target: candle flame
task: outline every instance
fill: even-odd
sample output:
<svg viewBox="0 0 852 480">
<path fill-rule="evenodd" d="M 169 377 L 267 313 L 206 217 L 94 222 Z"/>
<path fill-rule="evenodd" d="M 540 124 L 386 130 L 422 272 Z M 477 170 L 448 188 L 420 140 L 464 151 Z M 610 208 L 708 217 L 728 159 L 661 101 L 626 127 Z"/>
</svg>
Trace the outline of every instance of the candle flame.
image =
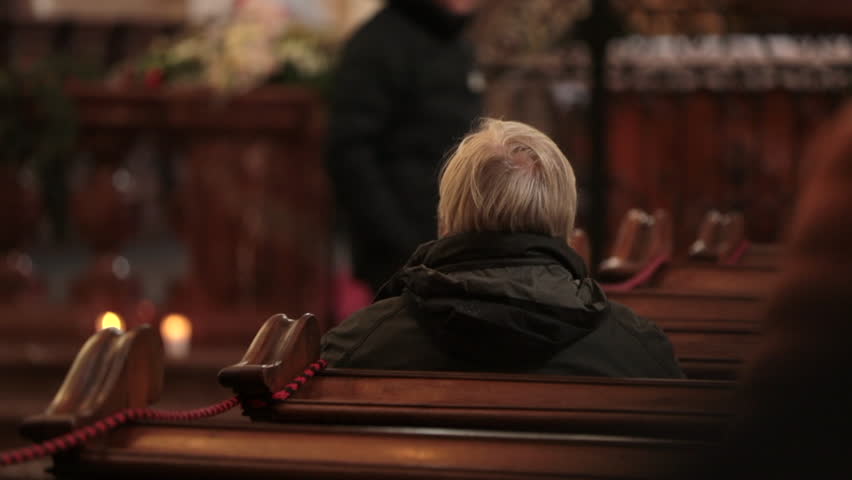
<svg viewBox="0 0 852 480">
<path fill-rule="evenodd" d="M 191 336 L 192 328 L 191 322 L 186 316 L 179 314 L 168 314 L 163 320 L 160 326 L 161 337 L 162 336 L 164 340 L 180 340 L 187 339 Z"/>
<path fill-rule="evenodd" d="M 109 328 L 115 328 L 119 330 L 124 331 L 125 327 L 123 319 L 116 313 L 111 311 L 107 311 L 102 314 L 98 317 L 98 321 L 96 326 L 97 330 L 101 330 Z"/>
</svg>

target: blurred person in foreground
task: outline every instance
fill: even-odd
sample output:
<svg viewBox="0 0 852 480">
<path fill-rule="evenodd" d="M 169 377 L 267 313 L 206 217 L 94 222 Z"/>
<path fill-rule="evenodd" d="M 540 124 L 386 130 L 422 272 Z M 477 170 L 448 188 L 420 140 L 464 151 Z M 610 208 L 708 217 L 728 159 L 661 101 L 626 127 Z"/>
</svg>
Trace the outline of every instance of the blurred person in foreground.
<svg viewBox="0 0 852 480">
<path fill-rule="evenodd" d="M 848 102 L 812 139 L 802 163 L 810 168 L 805 185 L 800 194 L 781 258 L 781 270 L 763 319 L 761 340 L 740 380 L 740 394 L 733 421 L 721 445 L 700 462 L 671 476 L 678 479 L 795 480 L 852 478 L 852 438 L 852 415 L 849 411 L 852 400 L 852 223 L 849 219 L 849 208 L 852 203 L 852 102 Z"/>
<path fill-rule="evenodd" d="M 352 36 L 345 48 L 335 76 L 330 107 L 330 127 L 326 157 L 339 209 L 345 215 L 351 245 L 354 275 L 376 291 L 404 262 L 408 255 L 418 244 L 434 238 L 435 226 L 434 210 L 437 199 L 437 174 L 444 155 L 468 130 L 481 113 L 481 95 L 485 81 L 475 66 L 473 49 L 462 34 L 481 0 L 389 0 L 387 5 Z"/>
<path fill-rule="evenodd" d="M 376 303 L 356 313 L 323 337 L 323 357 L 336 367 L 411 370 L 440 370 L 508 372 L 624 377 L 682 378 L 669 339 L 653 324 L 635 315 L 630 309 L 609 300 L 589 274 L 580 256 L 568 244 L 576 213 L 577 199 L 574 172 L 569 162 L 551 139 L 526 124 L 485 119 L 477 130 L 462 140 L 441 174 L 438 210 L 439 239 L 419 246 L 407 263 L 379 292 Z"/>
</svg>

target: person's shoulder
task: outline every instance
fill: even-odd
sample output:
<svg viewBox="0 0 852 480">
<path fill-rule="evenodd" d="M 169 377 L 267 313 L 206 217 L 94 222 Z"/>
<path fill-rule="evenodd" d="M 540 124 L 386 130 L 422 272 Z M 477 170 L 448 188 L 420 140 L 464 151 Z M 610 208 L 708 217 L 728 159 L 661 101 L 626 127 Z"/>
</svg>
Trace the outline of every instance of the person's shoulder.
<svg viewBox="0 0 852 480">
<path fill-rule="evenodd" d="M 324 335 L 321 342 L 322 350 L 322 356 L 332 364 L 344 364 L 379 328 L 386 320 L 398 316 L 405 307 L 404 303 L 400 297 L 392 297 L 374 303 L 356 312 Z"/>
</svg>

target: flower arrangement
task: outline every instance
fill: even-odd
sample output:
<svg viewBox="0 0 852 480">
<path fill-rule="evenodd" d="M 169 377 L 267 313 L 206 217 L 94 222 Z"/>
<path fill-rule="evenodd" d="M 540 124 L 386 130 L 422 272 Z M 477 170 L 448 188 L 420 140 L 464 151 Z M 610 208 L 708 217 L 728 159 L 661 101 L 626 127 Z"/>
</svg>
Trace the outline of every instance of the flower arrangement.
<svg viewBox="0 0 852 480">
<path fill-rule="evenodd" d="M 237 3 L 232 14 L 187 31 L 174 39 L 156 41 L 144 55 L 120 66 L 112 76 L 113 81 L 141 82 L 152 88 L 168 85 L 182 85 L 205 86 L 223 94 L 234 94 L 244 92 L 260 85 L 271 83 L 296 83 L 323 87 L 327 78 L 335 49 L 330 37 L 321 32 L 297 24 L 280 4 L 267 0 L 246 0 Z"/>
</svg>

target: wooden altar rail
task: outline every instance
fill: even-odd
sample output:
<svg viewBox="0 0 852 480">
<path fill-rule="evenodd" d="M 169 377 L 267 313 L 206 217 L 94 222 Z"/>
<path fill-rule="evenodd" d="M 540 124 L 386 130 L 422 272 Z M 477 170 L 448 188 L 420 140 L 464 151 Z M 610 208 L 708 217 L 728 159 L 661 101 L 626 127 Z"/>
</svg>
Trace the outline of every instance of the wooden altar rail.
<svg viewBox="0 0 852 480">
<path fill-rule="evenodd" d="M 502 375 L 485 376 L 339 371 L 313 378 L 293 398 L 296 410 L 311 411 L 296 424 L 217 422 L 186 425 L 156 422 L 127 425 L 71 454 L 55 455 L 53 472 L 61 478 L 187 478 L 281 477 L 287 474 L 303 478 L 487 478 L 511 479 L 544 478 L 647 478 L 667 468 L 696 459 L 707 452 L 725 424 L 733 390 L 725 383 L 678 381 L 642 381 Z M 156 400 L 156 374 L 163 362 L 157 357 L 152 336 L 130 333 L 123 336 L 99 335 L 110 339 L 104 350 L 124 352 L 101 360 L 112 364 L 73 369 L 53 404 L 44 415 L 28 420 L 24 429 L 30 438 L 40 439 L 122 408 Z M 220 380 L 249 394 L 257 394 L 258 385 L 276 391 L 286 385 L 286 375 L 305 367 L 301 361 L 319 353 L 317 324 L 310 316 L 295 322 L 278 316 L 267 321 L 241 363 L 223 370 Z M 138 376 L 115 376 L 106 373 L 127 371 L 130 358 L 152 381 L 138 382 Z M 261 413 L 254 409 L 252 416 L 281 415 L 281 421 L 290 414 L 284 404 Z M 94 357 L 85 348 L 75 364 L 84 365 Z M 555 424 L 547 424 L 543 415 L 555 417 Z M 352 424 L 339 427 L 337 418 Z"/>
<path fill-rule="evenodd" d="M 284 308 L 318 313 L 329 327 L 332 323 L 332 259 L 330 194 L 320 152 L 325 120 L 322 100 L 317 91 L 294 87 L 265 87 L 226 102 L 207 91 L 119 88 L 73 82 L 66 87 L 75 104 L 80 130 L 77 152 L 91 154 L 91 173 L 70 197 L 70 221 L 94 255 L 88 269 L 68 284 L 68 303 L 55 307 L 75 312 L 70 319 L 64 314 L 62 323 L 83 324 L 84 340 L 98 314 L 108 310 L 119 313 L 131 326 L 160 320 L 136 317 L 137 308 L 144 300 L 134 264 L 121 275 L 115 271 L 116 260 L 140 226 L 139 201 L 130 172 L 122 169 L 127 156 L 141 141 L 151 142 L 158 156 L 181 159 L 178 185 L 161 193 L 166 205 L 165 218 L 170 221 L 188 253 L 187 277 L 166 279 L 166 297 L 157 315 L 173 312 L 185 314 L 193 323 L 193 341 L 206 344 L 247 342 L 259 325 L 256 321 Z M 13 316 L 32 317 L 44 315 L 40 323 L 61 322 L 50 317 L 43 298 L 24 294 L 29 285 L 21 282 L 1 297 Z"/>
</svg>

